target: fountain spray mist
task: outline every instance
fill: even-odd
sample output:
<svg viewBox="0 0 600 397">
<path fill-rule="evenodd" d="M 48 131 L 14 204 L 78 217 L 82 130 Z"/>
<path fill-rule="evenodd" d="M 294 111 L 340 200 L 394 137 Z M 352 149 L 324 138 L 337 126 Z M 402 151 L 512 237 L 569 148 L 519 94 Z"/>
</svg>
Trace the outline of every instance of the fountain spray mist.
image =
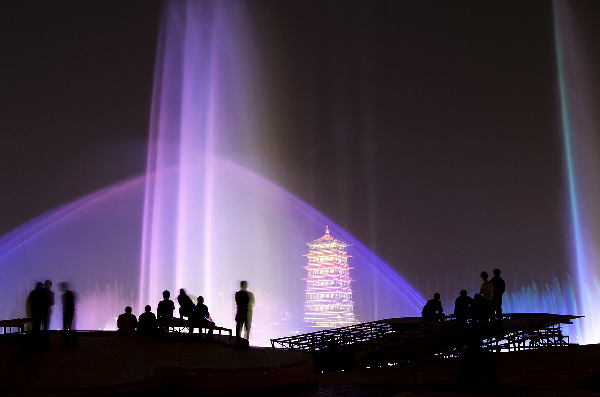
<svg viewBox="0 0 600 397">
<path fill-rule="evenodd" d="M 576 275 L 577 307 L 577 315 L 584 315 L 581 338 L 584 343 L 597 343 L 600 339 L 600 319 L 597 314 L 596 304 L 600 297 L 600 289 L 598 288 L 600 257 L 597 247 L 600 240 L 600 213 L 596 208 L 600 198 L 600 170 L 597 165 L 600 156 L 597 132 L 600 125 L 593 93 L 586 82 L 591 76 L 580 36 L 577 31 L 577 23 L 569 4 L 565 1 L 554 1 L 556 55 L 557 57 L 561 116 L 567 180 L 569 194 L 572 243 L 572 251 L 571 268 Z"/>
<path fill-rule="evenodd" d="M 424 300 L 403 279 L 334 222 L 252 169 L 252 160 L 263 144 L 259 114 L 267 114 L 267 107 L 260 109 L 260 81 L 252 66 L 257 56 L 247 40 L 250 36 L 241 2 L 178 2 L 166 3 L 156 65 L 156 77 L 152 112 L 147 174 L 105 188 L 32 220 L 0 239 L 0 312 L 4 318 L 25 317 L 25 300 L 37 280 L 69 281 L 80 297 L 76 329 L 114 329 L 116 316 L 128 305 L 135 307 L 135 315 L 148 303 L 155 309 L 163 290 L 169 289 L 175 297 L 179 288 L 186 288 L 192 296 L 202 295 L 217 325 L 234 328 L 234 294 L 241 280 L 247 280 L 256 298 L 251 338 L 254 345 L 269 345 L 269 339 L 308 330 L 311 324 L 303 323 L 304 312 L 307 242 L 322 236 L 328 223 L 332 235 L 350 244 L 354 312 L 360 322 L 384 318 L 419 315 Z M 52 327 L 59 328 L 59 315 L 55 312 Z"/>
<path fill-rule="evenodd" d="M 258 301 L 253 326 L 256 343 L 267 344 L 269 337 L 301 330 L 305 296 L 303 290 L 305 243 L 321 236 L 328 220 L 299 200 L 248 168 L 243 159 L 259 156 L 254 149 L 260 145 L 260 132 L 263 128 L 257 115 L 269 112 L 264 104 L 260 108 L 260 76 L 255 65 L 256 51 L 249 39 L 252 35 L 244 16 L 243 2 L 177 2 L 166 4 L 158 52 L 152 114 L 145 200 L 139 306 L 159 299 L 163 290 L 175 291 L 185 287 L 191 294 L 203 296 L 217 324 L 231 323 L 234 315 L 233 295 L 242 280 L 247 280 Z M 408 285 L 349 236 L 347 241 L 356 246 L 354 255 L 363 259 L 357 274 L 365 275 L 356 284 L 361 287 L 363 320 L 418 314 L 423 301 Z M 339 236 L 346 235 L 342 230 L 331 228 Z"/>
</svg>

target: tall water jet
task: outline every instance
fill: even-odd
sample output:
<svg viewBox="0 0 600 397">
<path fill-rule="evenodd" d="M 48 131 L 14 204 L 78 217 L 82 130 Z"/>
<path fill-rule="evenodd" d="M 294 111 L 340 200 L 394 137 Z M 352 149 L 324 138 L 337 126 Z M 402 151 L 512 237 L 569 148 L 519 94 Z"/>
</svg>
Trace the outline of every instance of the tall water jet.
<svg viewBox="0 0 600 397">
<path fill-rule="evenodd" d="M 259 307 L 252 324 L 256 332 L 268 331 L 270 337 L 302 328 L 304 294 L 303 289 L 305 243 L 321 236 L 328 220 L 299 200 L 248 168 L 252 164 L 245 160 L 259 155 L 254 149 L 261 144 L 260 133 L 263 127 L 258 116 L 268 111 L 261 102 L 260 78 L 255 65 L 256 51 L 249 39 L 252 35 L 244 18 L 242 2 L 168 2 L 165 11 L 158 51 L 151 124 L 142 244 L 139 307 L 159 299 L 163 290 L 177 291 L 185 287 L 192 295 L 202 295 L 217 323 L 230 325 L 234 316 L 233 294 L 242 280 L 247 280 Z M 361 259 L 357 288 L 362 300 L 357 311 L 362 314 L 362 320 L 418 314 L 423 301 L 407 284 L 357 242 L 331 223 L 333 232 L 355 246 L 354 256 Z M 259 343 L 269 342 L 263 338 Z"/>
<path fill-rule="evenodd" d="M 600 170 L 598 163 L 600 156 L 597 132 L 600 125 L 598 118 L 596 93 L 591 90 L 590 80 L 594 76 L 590 69 L 589 60 L 585 59 L 586 50 L 578 30 L 578 25 L 569 3 L 565 1 L 555 1 L 554 6 L 556 51 L 557 57 L 561 116 L 566 168 L 566 178 L 569 192 L 572 244 L 572 252 L 571 267 L 576 275 L 577 307 L 577 314 L 585 316 L 582 329 L 582 342 L 587 343 L 596 343 L 600 341 L 600 318 L 597 307 L 600 296 L 598 285 L 600 264 L 600 253 L 597 248 L 600 241 L 600 212 L 596 209 L 600 198 Z"/>
<path fill-rule="evenodd" d="M 204 295 L 208 304 L 214 304 L 210 298 L 217 282 L 214 278 L 217 270 L 220 275 L 228 266 L 214 249 L 215 231 L 219 229 L 238 230 L 240 218 L 230 216 L 225 219 L 217 217 L 217 184 L 222 175 L 218 175 L 217 162 L 228 157 L 238 159 L 252 147 L 247 137 L 258 128 L 250 111 L 252 101 L 251 92 L 258 98 L 259 87 L 252 82 L 256 75 L 253 71 L 253 61 L 248 53 L 252 51 L 246 35 L 249 30 L 241 3 L 229 4 L 208 2 L 169 2 L 164 9 L 156 66 L 149 146 L 145 200 L 140 287 L 140 305 L 156 299 L 164 289 L 176 290 L 181 287 L 189 288 L 191 293 Z M 219 236 L 228 242 L 225 252 L 235 249 L 232 234 Z M 224 303 L 231 298 L 227 296 L 216 310 L 230 312 L 231 308 Z M 226 282 L 231 287 L 237 279 L 233 278 Z"/>
</svg>

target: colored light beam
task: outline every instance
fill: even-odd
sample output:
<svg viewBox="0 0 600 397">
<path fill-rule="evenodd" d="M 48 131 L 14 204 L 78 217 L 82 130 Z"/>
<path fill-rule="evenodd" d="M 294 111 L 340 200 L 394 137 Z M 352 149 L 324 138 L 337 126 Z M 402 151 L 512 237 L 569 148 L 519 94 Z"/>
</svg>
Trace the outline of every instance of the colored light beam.
<svg viewBox="0 0 600 397">
<path fill-rule="evenodd" d="M 575 29 L 576 23 L 574 15 L 568 3 L 563 1 L 554 1 L 554 13 L 555 38 L 562 135 L 564 147 L 565 169 L 570 207 L 570 230 L 572 234 L 572 251 L 571 267 L 576 275 L 577 307 L 577 314 L 585 316 L 580 337 L 582 343 L 597 343 L 600 339 L 600 319 L 598 315 L 597 303 L 600 296 L 598 288 L 598 267 L 600 263 L 600 256 L 596 248 L 600 240 L 600 214 L 596 207 L 600 197 L 600 175 L 597 168 L 598 152 L 596 110 L 593 105 L 593 95 L 586 83 L 586 79 L 590 78 L 582 38 Z"/>
</svg>

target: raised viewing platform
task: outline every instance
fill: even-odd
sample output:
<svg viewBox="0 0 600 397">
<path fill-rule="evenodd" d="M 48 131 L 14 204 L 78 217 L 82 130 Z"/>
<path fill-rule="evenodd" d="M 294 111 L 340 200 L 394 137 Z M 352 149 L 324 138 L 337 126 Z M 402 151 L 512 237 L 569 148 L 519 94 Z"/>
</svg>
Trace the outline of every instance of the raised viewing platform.
<svg viewBox="0 0 600 397">
<path fill-rule="evenodd" d="M 452 356 L 463 346 L 476 338 L 495 351 L 515 351 L 555 346 L 567 346 L 570 338 L 562 333 L 561 324 L 572 324 L 572 320 L 583 316 L 562 315 L 539 313 L 504 314 L 501 328 L 496 322 L 481 324 L 475 329 L 472 323 L 464 324 L 452 317 L 447 317 L 443 322 L 427 320 L 420 317 L 392 318 L 289 337 L 271 339 L 273 349 L 304 352 L 314 357 L 316 369 L 328 371 L 349 368 L 404 362 L 441 355 Z"/>
</svg>

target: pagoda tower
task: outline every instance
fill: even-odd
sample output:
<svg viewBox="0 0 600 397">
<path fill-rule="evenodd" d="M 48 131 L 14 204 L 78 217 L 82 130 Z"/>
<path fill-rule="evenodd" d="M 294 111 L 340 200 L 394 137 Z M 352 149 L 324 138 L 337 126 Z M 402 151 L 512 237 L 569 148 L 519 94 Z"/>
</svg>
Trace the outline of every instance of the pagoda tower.
<svg viewBox="0 0 600 397">
<path fill-rule="evenodd" d="M 348 244 L 332 237 L 327 226 L 325 236 L 305 244 L 309 245 L 309 252 L 306 256 L 308 260 L 306 268 L 308 273 L 306 295 L 304 320 L 313 323 L 318 327 L 340 327 L 355 324 L 356 322 L 353 310 L 352 291 L 350 287 L 351 279 L 349 273 L 351 268 L 348 264 L 348 256 L 346 248 Z"/>
</svg>

